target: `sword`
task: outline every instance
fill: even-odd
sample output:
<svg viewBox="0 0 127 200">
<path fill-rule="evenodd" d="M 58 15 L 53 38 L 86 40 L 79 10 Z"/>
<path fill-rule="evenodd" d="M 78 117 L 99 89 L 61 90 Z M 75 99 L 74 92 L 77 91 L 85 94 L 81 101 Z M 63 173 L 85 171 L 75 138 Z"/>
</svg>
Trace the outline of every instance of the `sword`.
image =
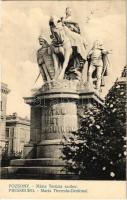
<svg viewBox="0 0 127 200">
<path fill-rule="evenodd" d="M 40 71 L 35 81 L 33 87 L 35 85 L 37 81 L 40 76 L 41 72 Z"/>
</svg>

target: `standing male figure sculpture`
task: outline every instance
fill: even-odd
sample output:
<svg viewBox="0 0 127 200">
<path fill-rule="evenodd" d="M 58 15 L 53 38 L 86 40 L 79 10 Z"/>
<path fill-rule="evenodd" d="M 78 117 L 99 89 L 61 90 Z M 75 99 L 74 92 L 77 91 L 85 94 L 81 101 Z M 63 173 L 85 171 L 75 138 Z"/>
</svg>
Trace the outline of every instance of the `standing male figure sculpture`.
<svg viewBox="0 0 127 200">
<path fill-rule="evenodd" d="M 93 78 L 96 78 L 96 89 L 99 90 L 100 90 L 101 86 L 104 86 L 104 79 L 103 81 L 104 76 L 107 76 L 108 74 L 109 61 L 108 60 L 107 54 L 111 53 L 110 52 L 104 49 L 103 45 L 100 41 L 96 40 L 94 43 L 93 47 L 90 51 L 87 56 L 88 66 L 88 82 L 92 83 L 93 85 Z"/>
<path fill-rule="evenodd" d="M 40 36 L 39 38 L 39 42 L 41 46 L 41 47 L 37 52 L 37 60 L 40 72 L 40 73 L 42 76 L 43 81 L 45 82 L 49 82 L 54 78 L 55 74 L 54 64 L 53 59 L 51 52 L 51 50 L 50 46 L 46 40 L 43 36 Z"/>
</svg>

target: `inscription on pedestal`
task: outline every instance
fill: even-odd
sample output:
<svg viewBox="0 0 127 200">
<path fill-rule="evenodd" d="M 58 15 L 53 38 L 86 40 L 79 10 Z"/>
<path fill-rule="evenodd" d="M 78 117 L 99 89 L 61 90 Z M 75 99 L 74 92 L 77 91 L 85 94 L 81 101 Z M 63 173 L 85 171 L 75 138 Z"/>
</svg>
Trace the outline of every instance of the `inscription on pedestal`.
<svg viewBox="0 0 127 200">
<path fill-rule="evenodd" d="M 69 132 L 76 131 L 78 127 L 77 120 L 77 108 L 75 102 L 68 102 L 64 103 L 58 102 L 60 103 L 55 102 L 53 103 L 52 103 L 50 107 L 46 107 L 46 108 L 42 110 L 42 135 L 46 136 L 42 138 L 48 139 L 47 138 L 49 139 L 49 134 L 55 134 L 56 136 L 56 138 L 62 138 L 63 135 L 68 133 Z"/>
</svg>

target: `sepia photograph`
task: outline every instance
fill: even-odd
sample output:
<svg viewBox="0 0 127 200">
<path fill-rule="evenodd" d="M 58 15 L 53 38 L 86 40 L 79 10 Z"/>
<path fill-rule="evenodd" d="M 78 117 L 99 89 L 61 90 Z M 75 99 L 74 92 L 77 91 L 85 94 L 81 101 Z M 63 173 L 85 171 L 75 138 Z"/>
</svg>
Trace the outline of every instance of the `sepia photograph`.
<svg viewBox="0 0 127 200">
<path fill-rule="evenodd" d="M 126 61 L 126 12 L 124 0 L 103 0 L 71 1 L 25 1 L 20 0 L 12 1 L 0 1 L 0 70 L 1 74 L 0 116 L 0 176 L 1 180 L 44 180 L 57 181 L 62 180 L 78 182 L 83 181 L 103 181 L 126 182 L 126 157 L 127 153 L 126 144 L 127 139 L 126 132 L 126 74 L 127 70 Z M 66 187 L 62 189 L 58 187 L 59 192 L 68 192 Z M 53 186 L 49 185 L 47 190 L 52 190 Z"/>
</svg>

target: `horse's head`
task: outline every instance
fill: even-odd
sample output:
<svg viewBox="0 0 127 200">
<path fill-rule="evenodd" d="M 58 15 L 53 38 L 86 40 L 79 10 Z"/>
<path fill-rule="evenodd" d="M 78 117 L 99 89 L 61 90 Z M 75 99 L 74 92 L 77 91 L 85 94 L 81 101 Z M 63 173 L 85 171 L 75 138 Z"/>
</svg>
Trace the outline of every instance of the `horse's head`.
<svg viewBox="0 0 127 200">
<path fill-rule="evenodd" d="M 49 22 L 50 27 L 54 27 L 57 28 L 62 27 L 62 23 L 60 19 L 59 18 L 55 16 L 51 16 Z"/>
</svg>

